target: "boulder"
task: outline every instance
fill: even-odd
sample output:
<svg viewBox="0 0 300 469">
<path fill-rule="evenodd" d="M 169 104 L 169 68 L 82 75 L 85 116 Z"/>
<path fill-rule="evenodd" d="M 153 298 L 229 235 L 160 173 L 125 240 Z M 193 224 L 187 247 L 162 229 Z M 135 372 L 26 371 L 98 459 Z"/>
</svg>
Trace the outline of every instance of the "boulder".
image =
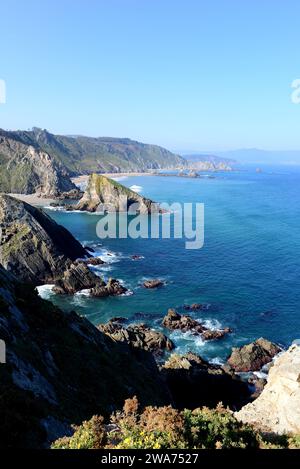
<svg viewBox="0 0 300 469">
<path fill-rule="evenodd" d="M 110 277 L 107 283 L 107 284 L 99 282 L 92 288 L 90 294 L 95 297 L 96 297 L 119 296 L 127 292 L 127 288 L 124 287 L 118 280 L 111 278 Z"/>
<path fill-rule="evenodd" d="M 300 434 L 300 347 L 297 345 L 292 345 L 288 350 L 280 355 L 275 361 L 269 372 L 267 383 L 259 397 L 253 402 L 243 407 L 240 411 L 235 414 L 236 418 L 240 421 L 254 425 L 262 431 L 278 433 L 278 434 L 289 433 Z"/>
<path fill-rule="evenodd" d="M 154 280 L 148 280 L 143 283 L 143 286 L 148 289 L 151 289 L 159 287 L 163 285 L 165 283 L 161 280 L 157 279 L 152 279 Z"/>
<path fill-rule="evenodd" d="M 142 349 L 156 353 L 160 353 L 166 350 L 171 351 L 174 347 L 173 342 L 166 336 L 162 333 L 154 330 L 144 324 L 136 324 L 125 327 L 123 324 L 123 318 L 114 318 L 107 323 L 99 325 L 98 328 L 103 332 L 115 340 L 123 342 Z"/>
<path fill-rule="evenodd" d="M 231 356 L 228 359 L 228 363 L 235 371 L 239 372 L 258 371 L 266 364 L 272 361 L 273 357 L 281 351 L 281 348 L 277 345 L 263 338 L 260 338 L 255 341 L 242 347 L 238 348 L 233 348 Z"/>
<path fill-rule="evenodd" d="M 162 325 L 168 329 L 173 330 L 181 330 L 182 332 L 186 332 L 190 331 L 194 334 L 200 334 L 204 340 L 211 340 L 223 338 L 227 333 L 231 332 L 230 328 L 226 328 L 221 330 L 213 330 L 209 329 L 198 321 L 194 319 L 187 315 L 181 315 L 174 309 L 169 309 L 167 314 L 162 321 Z"/>
</svg>

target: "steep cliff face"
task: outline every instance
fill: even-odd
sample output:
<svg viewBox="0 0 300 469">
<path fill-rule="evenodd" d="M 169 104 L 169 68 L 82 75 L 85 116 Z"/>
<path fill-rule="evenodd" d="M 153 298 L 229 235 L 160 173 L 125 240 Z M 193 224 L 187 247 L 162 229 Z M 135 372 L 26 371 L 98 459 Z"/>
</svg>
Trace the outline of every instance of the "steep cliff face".
<svg viewBox="0 0 300 469">
<path fill-rule="evenodd" d="M 0 191 L 8 193 L 37 194 L 43 196 L 55 196 L 63 192 L 67 192 L 76 188 L 71 181 L 67 170 L 51 156 L 46 152 L 35 146 L 21 142 L 20 140 L 4 135 L 0 134 Z"/>
<path fill-rule="evenodd" d="M 99 211 L 119 211 L 123 212 L 128 210 L 134 203 L 136 209 L 141 213 L 149 213 L 152 206 L 154 211 L 158 211 L 159 209 L 157 205 L 149 199 L 143 197 L 115 181 L 99 174 L 92 174 L 89 178 L 87 187 L 83 196 L 75 208 L 78 210 L 84 210 L 92 212 Z"/>
<path fill-rule="evenodd" d="M 286 352 L 279 356 L 270 370 L 267 384 L 259 397 L 253 402 L 243 407 L 240 411 L 236 413 L 236 417 L 243 422 L 253 424 L 260 429 L 281 434 L 286 433 L 300 433 L 300 346 L 294 344 Z"/>
<path fill-rule="evenodd" d="M 146 144 L 125 138 L 107 138 L 109 137 L 96 138 L 81 136 L 71 136 L 55 135 L 50 133 L 46 130 L 35 128 L 31 131 L 20 131 L 10 132 L 0 131 L 0 135 L 5 135 L 18 140 L 28 145 L 32 145 L 51 155 L 57 162 L 62 164 L 71 175 L 90 174 L 96 172 L 144 171 L 150 169 L 171 168 L 181 166 L 185 164 L 185 160 L 181 157 L 172 153 L 164 148 L 154 145 Z"/>
<path fill-rule="evenodd" d="M 0 195 L 0 224 L 1 228 L 0 247 L 0 263 L 9 271 L 14 274 L 20 279 L 37 284 L 48 282 L 60 277 L 67 267 L 71 265 L 72 261 L 78 258 L 82 258 L 87 255 L 86 251 L 81 245 L 65 228 L 59 225 L 40 209 L 33 207 L 26 203 L 13 198 L 7 195 Z"/>
<path fill-rule="evenodd" d="M 6 363 L 0 364 L 0 413 L 1 417 L 0 434 L 0 448 L 43 447 L 58 437 L 69 433 L 71 423 L 79 423 L 95 414 L 108 415 L 114 410 L 122 407 L 124 400 L 136 394 L 143 404 L 162 404 L 169 401 L 168 391 L 159 376 L 158 370 L 151 354 L 139 349 L 132 349 L 128 345 L 117 343 L 101 332 L 87 320 L 72 312 L 63 312 L 49 302 L 38 297 L 33 287 L 20 283 L 0 265 L 0 338 L 6 342 Z"/>
</svg>

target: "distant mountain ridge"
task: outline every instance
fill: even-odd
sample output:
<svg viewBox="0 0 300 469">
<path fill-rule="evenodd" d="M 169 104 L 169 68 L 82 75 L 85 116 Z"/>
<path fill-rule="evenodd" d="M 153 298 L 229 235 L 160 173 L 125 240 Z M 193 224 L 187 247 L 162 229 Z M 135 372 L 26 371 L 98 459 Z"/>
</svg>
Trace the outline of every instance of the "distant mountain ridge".
<svg viewBox="0 0 300 469">
<path fill-rule="evenodd" d="M 237 164 L 236 160 L 231 159 L 227 158 L 223 158 L 215 155 L 205 154 L 189 154 L 183 156 L 187 161 L 187 166 L 191 169 L 197 171 L 233 171 L 232 165 Z"/>
<path fill-rule="evenodd" d="M 34 128 L 29 131 L 16 131 L 10 132 L 0 131 L 0 135 L 4 133 L 17 140 L 25 144 L 37 147 L 51 155 L 69 171 L 72 176 L 96 172 L 142 171 L 152 169 L 159 169 L 169 167 L 175 167 L 184 164 L 185 160 L 180 156 L 174 154 L 162 147 L 155 145 L 147 144 L 135 141 L 128 138 L 123 138 L 74 136 L 54 135 L 44 129 Z"/>
</svg>

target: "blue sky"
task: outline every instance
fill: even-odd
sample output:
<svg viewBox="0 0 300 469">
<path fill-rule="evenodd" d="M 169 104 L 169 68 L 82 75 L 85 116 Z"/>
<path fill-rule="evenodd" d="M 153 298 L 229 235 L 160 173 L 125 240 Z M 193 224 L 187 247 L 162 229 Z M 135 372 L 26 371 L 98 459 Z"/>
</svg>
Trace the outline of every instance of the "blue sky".
<svg viewBox="0 0 300 469">
<path fill-rule="evenodd" d="M 269 149 L 300 149 L 300 106 L 291 102 L 291 82 L 300 76 L 300 2 L 295 0 L 181 0 L 63 0 L 25 1 L 10 0 L 1 4 L 1 18 L 0 41 L 1 46 L 0 79 L 5 79 L 7 90 L 7 102 L 0 106 L 0 127 L 9 129 L 18 128 L 42 127 L 56 133 L 127 137 L 150 143 L 156 143 L 177 151 L 215 150 L 254 147 Z"/>
</svg>

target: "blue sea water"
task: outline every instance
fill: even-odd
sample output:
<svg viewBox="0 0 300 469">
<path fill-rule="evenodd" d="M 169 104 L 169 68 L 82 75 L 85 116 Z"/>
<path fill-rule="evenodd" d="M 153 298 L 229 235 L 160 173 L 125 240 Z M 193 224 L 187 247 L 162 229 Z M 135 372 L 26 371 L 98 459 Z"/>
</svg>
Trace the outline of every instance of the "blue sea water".
<svg viewBox="0 0 300 469">
<path fill-rule="evenodd" d="M 122 280 L 134 294 L 128 296 L 100 299 L 93 299 L 84 295 L 60 296 L 44 292 L 52 301 L 64 308 L 74 310 L 90 319 L 95 324 L 106 321 L 113 316 L 123 316 L 148 323 L 159 328 L 161 319 L 171 306 L 182 310 L 183 304 L 202 303 L 210 305 L 207 310 L 193 313 L 194 317 L 216 327 L 229 326 L 234 331 L 221 341 L 205 342 L 194 336 L 177 332 L 170 334 L 180 352 L 192 350 L 211 360 L 224 360 L 233 346 L 239 346 L 262 336 L 286 346 L 293 340 L 300 337 L 300 206 L 300 169 L 291 167 L 264 167 L 262 173 L 256 173 L 255 168 L 249 167 L 239 171 L 216 174 L 216 178 L 205 178 L 197 179 L 159 176 L 155 177 L 143 176 L 125 178 L 121 182 L 127 186 L 141 186 L 142 194 L 158 202 L 201 202 L 205 204 L 205 242 L 203 248 L 198 250 L 185 250 L 185 239 L 108 239 L 101 241 L 96 234 L 96 226 L 99 216 L 85 213 L 68 213 L 51 210 L 47 211 L 56 221 L 68 228 L 77 239 L 104 253 L 108 263 L 100 269 L 105 278 L 111 276 Z M 167 281 L 161 289 L 147 290 L 140 285 L 147 278 L 160 278 Z M 130 258 L 135 253 L 144 257 L 135 261 Z"/>
</svg>

